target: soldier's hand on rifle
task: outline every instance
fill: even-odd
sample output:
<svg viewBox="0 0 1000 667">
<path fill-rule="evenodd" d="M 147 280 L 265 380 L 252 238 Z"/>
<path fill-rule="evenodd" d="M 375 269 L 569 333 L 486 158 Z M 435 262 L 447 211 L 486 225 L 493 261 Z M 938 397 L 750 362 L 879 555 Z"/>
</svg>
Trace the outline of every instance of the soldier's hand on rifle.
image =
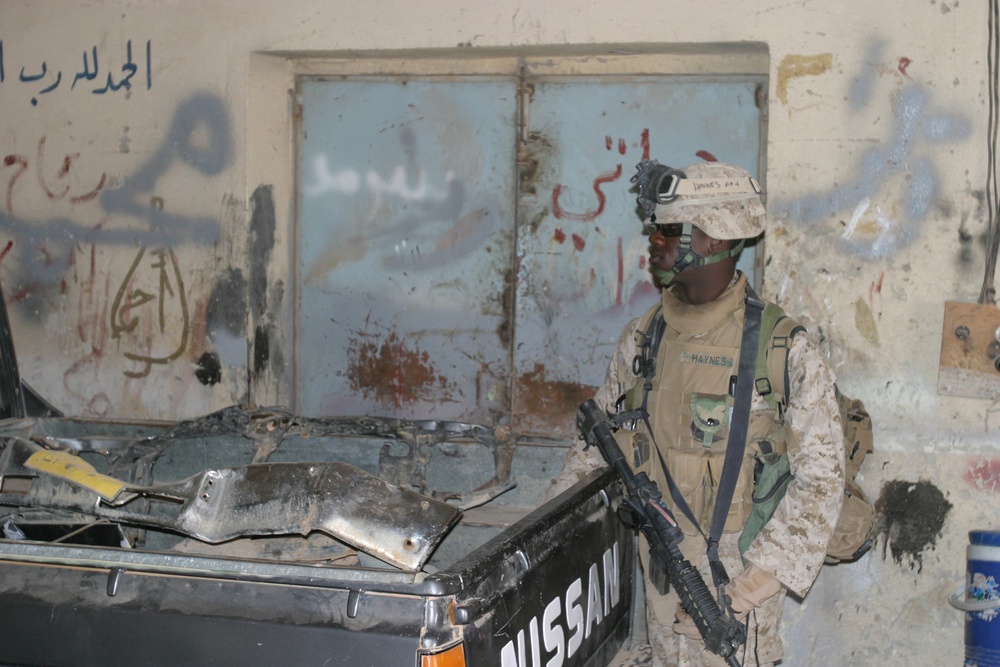
<svg viewBox="0 0 1000 667">
<path fill-rule="evenodd" d="M 781 583 L 767 572 L 752 564 L 748 564 L 746 568 L 732 579 L 726 587 L 726 592 L 730 599 L 730 603 L 735 614 L 736 620 L 741 622 L 745 620 L 750 611 L 764 603 L 768 599 L 779 593 L 782 589 Z M 697 640 L 702 638 L 691 616 L 678 604 L 673 625 L 673 629 L 675 633 Z"/>
<path fill-rule="evenodd" d="M 682 635 L 695 640 L 702 641 L 701 635 L 691 616 L 678 603 L 675 615 L 675 620 L 672 627 L 675 633 Z"/>
<path fill-rule="evenodd" d="M 751 563 L 746 568 L 732 579 L 725 589 L 727 594 L 730 598 L 731 607 L 736 614 L 736 619 L 740 621 L 744 620 L 750 611 L 764 603 L 768 599 L 779 593 L 782 589 L 781 583 L 766 571 Z"/>
</svg>

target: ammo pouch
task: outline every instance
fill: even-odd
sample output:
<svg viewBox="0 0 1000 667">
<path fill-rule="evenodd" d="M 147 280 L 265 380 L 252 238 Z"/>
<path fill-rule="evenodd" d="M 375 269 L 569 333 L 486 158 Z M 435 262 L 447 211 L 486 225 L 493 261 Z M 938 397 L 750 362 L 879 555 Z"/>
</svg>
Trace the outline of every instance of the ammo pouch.
<svg viewBox="0 0 1000 667">
<path fill-rule="evenodd" d="M 666 572 L 657 562 L 655 558 L 649 558 L 648 576 L 649 582 L 660 595 L 665 595 L 669 593 L 670 587 L 669 580 Z"/>
</svg>

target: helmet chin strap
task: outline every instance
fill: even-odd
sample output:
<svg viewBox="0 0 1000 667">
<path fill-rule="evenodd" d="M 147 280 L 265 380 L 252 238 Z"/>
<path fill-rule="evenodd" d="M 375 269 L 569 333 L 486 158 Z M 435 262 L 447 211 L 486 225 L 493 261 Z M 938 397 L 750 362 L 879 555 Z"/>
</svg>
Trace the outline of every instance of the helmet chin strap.
<svg viewBox="0 0 1000 667">
<path fill-rule="evenodd" d="M 690 267 L 699 267 L 716 263 L 737 255 L 742 251 L 745 241 L 741 239 L 738 244 L 727 250 L 705 257 L 691 247 L 691 235 L 694 224 L 685 222 L 683 226 L 678 248 L 679 259 L 670 270 L 653 269 L 651 273 L 655 276 L 662 287 L 668 287 L 680 273 Z"/>
</svg>

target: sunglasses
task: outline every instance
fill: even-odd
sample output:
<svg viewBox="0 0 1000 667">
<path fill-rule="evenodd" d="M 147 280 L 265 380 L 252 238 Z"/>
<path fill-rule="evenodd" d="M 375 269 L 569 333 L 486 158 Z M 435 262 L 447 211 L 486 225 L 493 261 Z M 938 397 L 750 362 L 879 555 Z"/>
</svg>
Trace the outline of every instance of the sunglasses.
<svg viewBox="0 0 1000 667">
<path fill-rule="evenodd" d="M 663 237 L 674 237 L 681 236 L 683 231 L 683 223 L 658 223 L 650 221 L 642 223 L 646 235 L 651 236 L 658 231 Z"/>
</svg>

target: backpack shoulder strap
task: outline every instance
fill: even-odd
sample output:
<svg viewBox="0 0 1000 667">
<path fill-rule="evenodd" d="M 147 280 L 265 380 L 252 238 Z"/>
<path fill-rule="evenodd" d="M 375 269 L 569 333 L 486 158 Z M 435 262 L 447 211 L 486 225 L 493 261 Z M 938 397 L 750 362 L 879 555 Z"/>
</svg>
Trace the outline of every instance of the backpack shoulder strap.
<svg viewBox="0 0 1000 667">
<path fill-rule="evenodd" d="M 788 355 L 793 337 L 799 333 L 805 331 L 805 327 L 787 316 L 778 305 L 768 302 L 763 311 L 755 377 L 755 387 L 771 408 L 777 411 L 782 418 L 788 402 L 789 381 L 788 368 Z"/>
</svg>

